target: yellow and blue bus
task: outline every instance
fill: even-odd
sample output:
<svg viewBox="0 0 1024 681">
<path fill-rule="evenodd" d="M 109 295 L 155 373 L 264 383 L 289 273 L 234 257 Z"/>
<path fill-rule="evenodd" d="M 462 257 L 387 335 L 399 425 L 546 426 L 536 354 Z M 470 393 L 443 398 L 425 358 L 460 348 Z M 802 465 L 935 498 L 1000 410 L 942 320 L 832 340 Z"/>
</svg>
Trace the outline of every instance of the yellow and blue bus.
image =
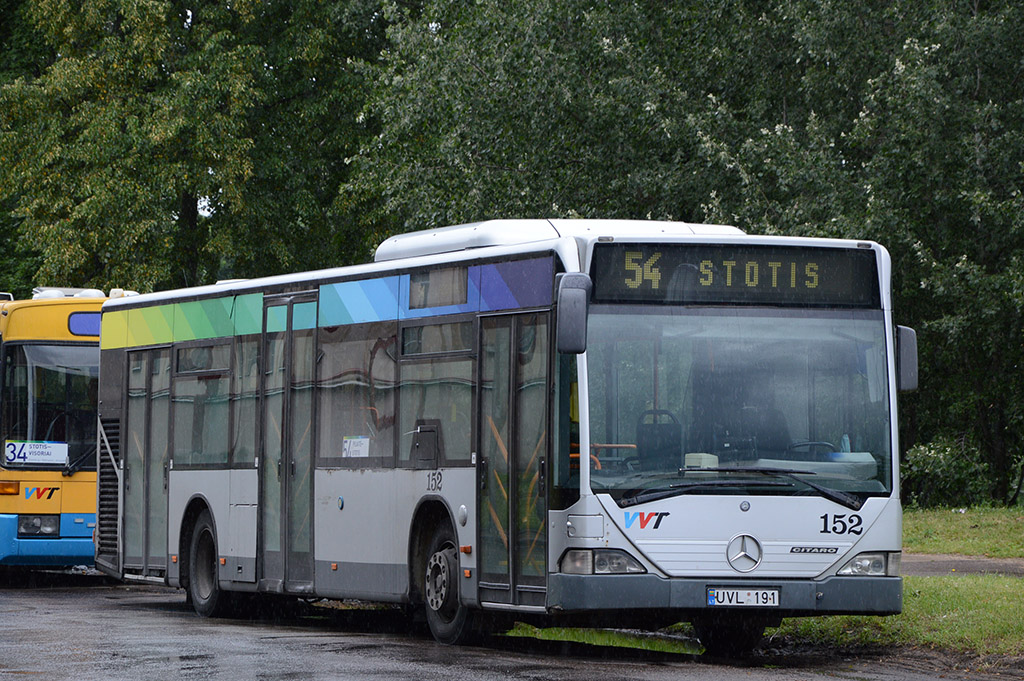
<svg viewBox="0 0 1024 681">
<path fill-rule="evenodd" d="M 100 290 L 36 289 L 32 300 L 0 301 L 0 437 L 4 447 L 0 463 L 0 566 L 62 567 L 94 564 L 93 532 L 96 514 L 96 418 L 98 382 L 100 307 L 106 298 Z"/>
</svg>

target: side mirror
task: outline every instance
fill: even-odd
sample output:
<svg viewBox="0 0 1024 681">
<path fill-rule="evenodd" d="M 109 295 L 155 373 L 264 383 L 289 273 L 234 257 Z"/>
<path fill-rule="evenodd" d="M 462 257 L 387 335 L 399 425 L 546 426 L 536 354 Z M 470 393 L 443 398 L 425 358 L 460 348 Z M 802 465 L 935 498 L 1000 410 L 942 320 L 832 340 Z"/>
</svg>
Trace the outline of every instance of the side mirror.
<svg viewBox="0 0 1024 681">
<path fill-rule="evenodd" d="M 897 389 L 902 392 L 916 390 L 918 386 L 918 358 L 916 332 L 911 328 L 903 326 L 897 326 L 897 335 L 896 339 L 897 351 Z"/>
<path fill-rule="evenodd" d="M 589 301 L 592 287 L 592 283 L 588 274 L 578 273 L 567 273 L 559 276 L 557 298 L 557 348 L 559 352 L 567 354 L 580 354 L 586 350 L 587 338 L 587 321 Z"/>
</svg>

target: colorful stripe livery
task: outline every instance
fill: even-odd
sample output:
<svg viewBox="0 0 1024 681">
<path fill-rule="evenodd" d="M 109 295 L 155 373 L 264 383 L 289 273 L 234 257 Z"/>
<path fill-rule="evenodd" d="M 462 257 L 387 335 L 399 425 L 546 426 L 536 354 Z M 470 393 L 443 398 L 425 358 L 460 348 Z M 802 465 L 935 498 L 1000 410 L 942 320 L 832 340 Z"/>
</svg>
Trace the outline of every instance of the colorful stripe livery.
<svg viewBox="0 0 1024 681">
<path fill-rule="evenodd" d="M 467 296 L 464 304 L 411 308 L 409 298 L 410 274 L 324 284 L 319 287 L 319 307 L 314 303 L 295 305 L 293 328 L 308 328 L 421 318 L 452 314 L 498 311 L 551 305 L 553 295 L 553 258 L 548 257 L 471 266 L 467 268 Z M 250 293 L 187 302 L 104 312 L 101 348 L 106 349 L 145 346 L 258 333 L 262 330 L 263 293 Z M 272 332 L 285 329 L 284 308 L 270 307 L 267 312 L 267 331 Z"/>
</svg>

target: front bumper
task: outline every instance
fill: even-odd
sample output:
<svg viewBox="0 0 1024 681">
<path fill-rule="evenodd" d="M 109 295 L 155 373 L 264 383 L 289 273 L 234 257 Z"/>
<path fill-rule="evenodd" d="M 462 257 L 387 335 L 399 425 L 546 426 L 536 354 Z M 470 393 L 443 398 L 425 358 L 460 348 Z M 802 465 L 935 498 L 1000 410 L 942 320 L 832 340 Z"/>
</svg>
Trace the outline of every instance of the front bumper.
<svg viewBox="0 0 1024 681">
<path fill-rule="evenodd" d="M 727 610 L 791 617 L 833 614 L 859 614 L 882 615 L 897 614 L 902 611 L 902 577 L 831 577 L 820 580 L 724 579 L 663 578 L 653 575 L 579 575 L 553 574 L 549 576 L 547 602 L 549 611 L 571 613 L 602 611 L 672 610 L 693 613 Z M 708 587 L 779 589 L 779 607 L 748 607 L 730 608 L 719 606 L 708 607 L 707 592 Z"/>
</svg>

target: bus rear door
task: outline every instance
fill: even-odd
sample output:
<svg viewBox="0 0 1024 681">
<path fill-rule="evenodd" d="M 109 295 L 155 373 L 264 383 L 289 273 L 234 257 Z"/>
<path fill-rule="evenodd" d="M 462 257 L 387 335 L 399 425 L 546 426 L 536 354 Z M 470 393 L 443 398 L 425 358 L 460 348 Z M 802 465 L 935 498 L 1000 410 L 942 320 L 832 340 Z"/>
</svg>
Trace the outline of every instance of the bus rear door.
<svg viewBox="0 0 1024 681">
<path fill-rule="evenodd" d="M 312 508 L 312 419 L 315 333 L 317 309 L 315 294 L 306 293 L 265 299 L 264 309 L 262 406 L 264 411 L 263 451 L 260 459 L 262 496 L 260 506 L 263 589 L 298 593 L 311 592 L 313 585 Z"/>
</svg>

